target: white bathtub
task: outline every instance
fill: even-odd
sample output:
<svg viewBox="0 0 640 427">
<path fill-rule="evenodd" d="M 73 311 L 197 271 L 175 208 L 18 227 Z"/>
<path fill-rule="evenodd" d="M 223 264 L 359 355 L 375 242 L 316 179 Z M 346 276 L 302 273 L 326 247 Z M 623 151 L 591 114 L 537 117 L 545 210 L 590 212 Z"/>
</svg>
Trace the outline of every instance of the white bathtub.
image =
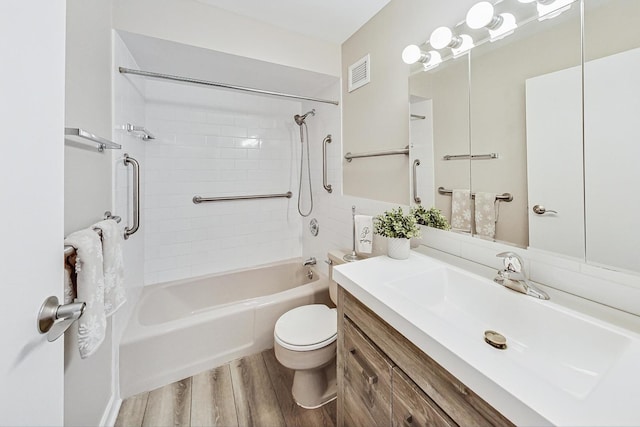
<svg viewBox="0 0 640 427">
<path fill-rule="evenodd" d="M 306 278 L 310 267 L 303 267 L 301 258 L 285 261 L 249 269 L 176 281 L 145 287 L 125 332 L 120 348 L 120 378 L 121 394 L 123 398 L 167 384 L 226 363 L 237 358 L 263 351 L 273 346 L 273 330 L 278 317 L 292 308 L 302 305 L 316 303 L 329 303 L 328 279 L 313 268 L 313 279 Z"/>
</svg>

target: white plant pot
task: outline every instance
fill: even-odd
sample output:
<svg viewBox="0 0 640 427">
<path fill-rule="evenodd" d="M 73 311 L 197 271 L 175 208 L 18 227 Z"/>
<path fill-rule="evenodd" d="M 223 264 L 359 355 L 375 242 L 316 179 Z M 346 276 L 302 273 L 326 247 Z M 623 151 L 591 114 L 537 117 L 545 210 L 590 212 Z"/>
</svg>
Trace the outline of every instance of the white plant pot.
<svg viewBox="0 0 640 427">
<path fill-rule="evenodd" d="M 387 238 L 387 253 L 390 258 L 397 259 L 401 260 L 409 258 L 410 248 L 410 239 L 404 238 Z"/>
</svg>

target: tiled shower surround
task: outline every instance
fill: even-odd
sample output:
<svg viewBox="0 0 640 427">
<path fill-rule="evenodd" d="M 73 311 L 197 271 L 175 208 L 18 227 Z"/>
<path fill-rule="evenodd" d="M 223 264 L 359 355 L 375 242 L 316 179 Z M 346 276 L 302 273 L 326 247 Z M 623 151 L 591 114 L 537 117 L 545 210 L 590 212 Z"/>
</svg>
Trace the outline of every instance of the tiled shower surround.
<svg viewBox="0 0 640 427">
<path fill-rule="evenodd" d="M 300 147 L 298 126 L 293 122 L 293 115 L 300 112 L 301 103 L 221 90 L 211 90 L 161 82 L 147 82 L 146 126 L 157 138 L 146 145 L 144 221 L 145 225 L 145 285 L 257 265 L 298 256 L 302 253 L 301 232 L 301 219 L 297 212 L 297 202 Z M 204 197 L 281 193 L 294 192 L 293 198 L 230 201 L 195 204 L 191 200 L 196 194 Z"/>
</svg>

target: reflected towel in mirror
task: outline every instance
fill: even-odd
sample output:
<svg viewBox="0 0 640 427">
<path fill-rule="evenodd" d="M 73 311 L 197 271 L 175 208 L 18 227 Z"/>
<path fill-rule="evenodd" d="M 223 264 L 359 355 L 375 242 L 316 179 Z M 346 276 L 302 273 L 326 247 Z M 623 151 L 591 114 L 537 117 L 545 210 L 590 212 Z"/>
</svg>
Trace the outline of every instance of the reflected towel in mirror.
<svg viewBox="0 0 640 427">
<path fill-rule="evenodd" d="M 475 224 L 476 234 L 483 237 L 495 238 L 496 224 L 498 217 L 497 208 L 498 210 L 498 203 L 496 199 L 496 193 L 482 192 L 476 192 L 475 197 Z"/>
<path fill-rule="evenodd" d="M 452 203 L 451 226 L 454 231 L 458 231 L 470 233 L 471 231 L 471 194 L 469 189 L 452 189 Z"/>
</svg>

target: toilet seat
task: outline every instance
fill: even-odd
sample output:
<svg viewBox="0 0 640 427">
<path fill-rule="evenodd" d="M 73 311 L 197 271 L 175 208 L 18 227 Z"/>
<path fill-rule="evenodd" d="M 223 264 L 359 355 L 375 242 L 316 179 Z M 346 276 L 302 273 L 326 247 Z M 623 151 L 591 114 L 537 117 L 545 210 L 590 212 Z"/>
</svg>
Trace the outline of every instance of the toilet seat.
<svg viewBox="0 0 640 427">
<path fill-rule="evenodd" d="M 332 309 L 322 304 L 313 304 L 295 308 L 282 315 L 276 323 L 274 333 L 274 338 L 278 344 L 287 349 L 294 351 L 309 351 L 322 348 L 334 342 L 337 337 L 337 312 L 335 308 Z"/>
</svg>

